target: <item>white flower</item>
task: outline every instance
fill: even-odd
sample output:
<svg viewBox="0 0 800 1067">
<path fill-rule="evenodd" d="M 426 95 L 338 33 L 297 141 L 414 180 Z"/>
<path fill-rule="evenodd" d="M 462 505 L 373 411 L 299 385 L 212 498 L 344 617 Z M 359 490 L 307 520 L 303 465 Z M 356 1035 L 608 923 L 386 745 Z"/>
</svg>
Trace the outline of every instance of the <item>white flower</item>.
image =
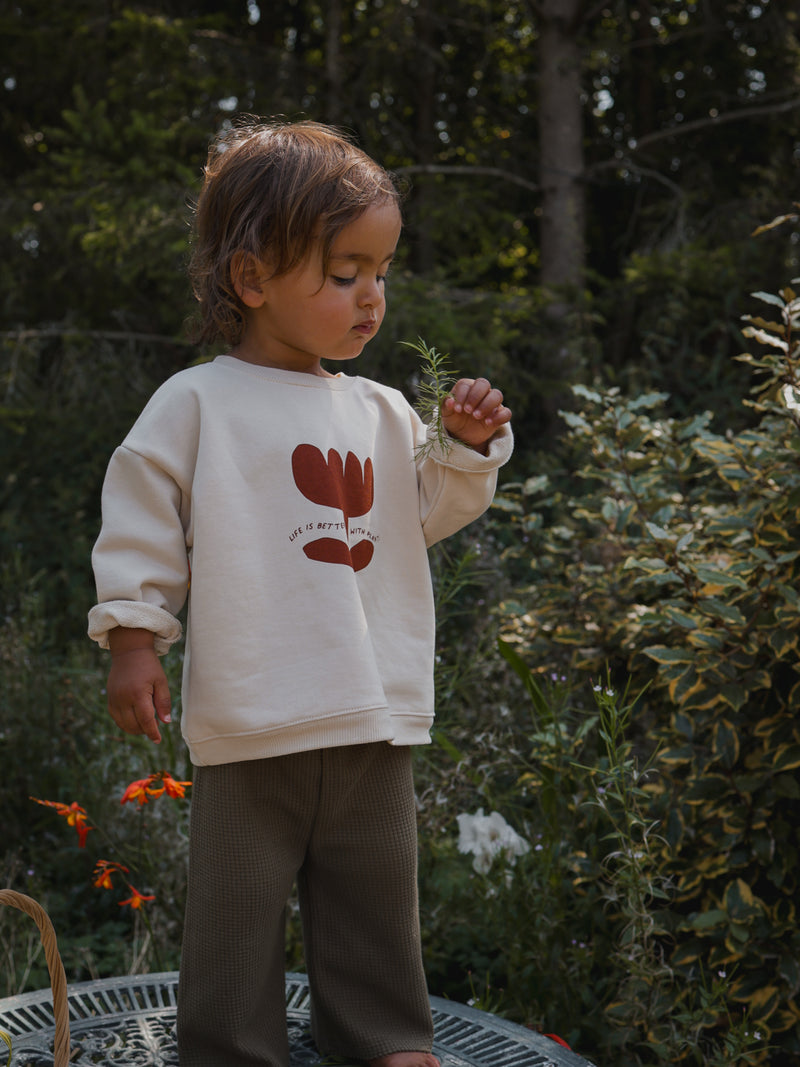
<svg viewBox="0 0 800 1067">
<path fill-rule="evenodd" d="M 474 815 L 464 813 L 457 816 L 459 831 L 458 851 L 462 853 L 469 853 L 474 856 L 473 867 L 477 873 L 487 874 L 496 856 L 502 855 L 507 863 L 513 864 L 517 856 L 523 855 L 529 851 L 529 844 L 513 830 L 500 813 L 494 812 L 485 816 L 482 806 Z"/>
</svg>

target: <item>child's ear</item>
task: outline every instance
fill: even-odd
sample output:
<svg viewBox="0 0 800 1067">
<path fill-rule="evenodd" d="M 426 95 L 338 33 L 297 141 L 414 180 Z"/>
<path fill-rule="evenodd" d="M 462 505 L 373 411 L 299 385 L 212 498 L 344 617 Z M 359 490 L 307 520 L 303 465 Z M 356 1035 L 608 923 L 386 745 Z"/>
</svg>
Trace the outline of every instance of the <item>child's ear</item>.
<svg viewBox="0 0 800 1067">
<path fill-rule="evenodd" d="M 269 275 L 260 260 L 250 252 L 238 251 L 231 258 L 231 278 L 234 289 L 246 307 L 257 308 L 263 305 L 265 298 L 263 284 Z"/>
</svg>

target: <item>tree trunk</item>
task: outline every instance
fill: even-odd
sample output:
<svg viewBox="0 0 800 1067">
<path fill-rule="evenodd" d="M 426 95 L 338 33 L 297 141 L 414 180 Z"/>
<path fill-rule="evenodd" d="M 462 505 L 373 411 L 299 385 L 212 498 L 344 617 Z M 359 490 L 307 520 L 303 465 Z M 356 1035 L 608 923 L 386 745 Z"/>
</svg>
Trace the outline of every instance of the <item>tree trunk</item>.
<svg viewBox="0 0 800 1067">
<path fill-rule="evenodd" d="M 416 10 L 415 25 L 417 36 L 417 43 L 415 79 L 415 116 L 417 161 L 423 165 L 432 164 L 435 158 L 436 144 L 434 129 L 434 95 L 436 87 L 436 75 L 434 29 L 430 1 L 422 0 Z M 414 188 L 414 196 L 417 218 L 422 222 L 415 231 L 414 267 L 421 274 L 432 272 L 435 262 L 435 250 L 432 233 L 433 228 L 427 220 L 432 198 L 430 194 L 432 178 L 421 175 Z"/>
<path fill-rule="evenodd" d="M 542 0 L 536 7 L 540 16 L 539 55 L 540 82 L 539 101 L 540 182 L 542 191 L 540 239 L 542 286 L 557 291 L 582 288 L 585 268 L 585 206 L 583 182 L 584 165 L 582 116 L 581 51 L 577 36 L 580 24 L 581 0 Z"/>
<path fill-rule="evenodd" d="M 342 103 L 342 77 L 341 54 L 342 22 L 342 0 L 329 0 L 326 24 L 326 42 L 325 65 L 326 79 L 325 118 L 327 122 L 336 125 L 341 121 Z"/>
</svg>

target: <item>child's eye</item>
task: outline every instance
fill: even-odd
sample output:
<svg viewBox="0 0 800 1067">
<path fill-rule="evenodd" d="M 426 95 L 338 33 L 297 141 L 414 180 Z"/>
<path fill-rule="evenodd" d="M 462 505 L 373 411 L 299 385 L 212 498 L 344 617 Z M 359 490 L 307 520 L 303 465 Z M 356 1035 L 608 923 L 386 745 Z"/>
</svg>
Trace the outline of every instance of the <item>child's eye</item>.
<svg viewBox="0 0 800 1067">
<path fill-rule="evenodd" d="M 336 285 L 342 287 L 346 287 L 354 285 L 358 279 L 358 275 L 347 277 L 332 275 L 330 277 L 332 282 Z M 386 281 L 388 272 L 376 275 L 376 281 L 379 283 L 383 283 Z"/>
</svg>

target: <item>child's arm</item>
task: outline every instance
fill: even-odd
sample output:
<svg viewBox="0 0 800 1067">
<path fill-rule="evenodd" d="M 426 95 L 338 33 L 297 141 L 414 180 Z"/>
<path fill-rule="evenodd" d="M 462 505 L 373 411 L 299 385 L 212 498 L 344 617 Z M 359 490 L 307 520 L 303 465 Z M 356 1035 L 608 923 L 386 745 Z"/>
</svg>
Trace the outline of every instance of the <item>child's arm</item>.
<svg viewBox="0 0 800 1067">
<path fill-rule="evenodd" d="M 455 385 L 442 406 L 442 423 L 449 434 L 485 455 L 487 443 L 499 427 L 509 422 L 512 415 L 510 409 L 503 405 L 503 395 L 484 378 L 472 379 L 461 378 Z"/>
<path fill-rule="evenodd" d="M 496 487 L 498 469 L 509 459 L 513 446 L 513 437 L 510 426 L 511 412 L 502 402 L 502 394 L 484 378 L 458 380 L 441 405 L 441 424 L 452 442 L 441 442 L 435 425 L 424 426 L 417 417 L 416 438 L 417 475 L 422 529 L 428 547 L 450 536 L 482 515 L 491 504 Z"/>
<path fill-rule="evenodd" d="M 166 723 L 170 722 L 171 699 L 166 677 L 154 648 L 154 634 L 148 630 L 117 627 L 108 632 L 108 641 L 113 661 L 107 683 L 108 708 L 114 721 L 124 731 L 131 734 L 144 734 L 157 744 L 161 739 L 157 720 Z"/>
</svg>

